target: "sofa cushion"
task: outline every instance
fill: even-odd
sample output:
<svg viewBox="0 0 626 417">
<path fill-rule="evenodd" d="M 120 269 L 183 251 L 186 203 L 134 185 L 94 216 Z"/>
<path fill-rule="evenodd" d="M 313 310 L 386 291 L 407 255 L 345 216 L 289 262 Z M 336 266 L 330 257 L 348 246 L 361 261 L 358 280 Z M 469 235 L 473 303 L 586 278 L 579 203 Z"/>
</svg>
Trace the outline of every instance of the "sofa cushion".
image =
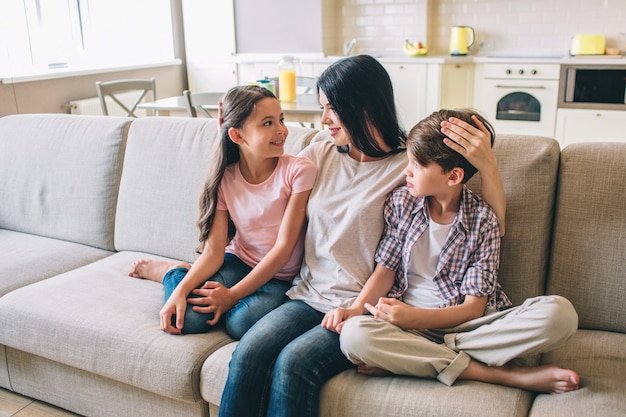
<svg viewBox="0 0 626 417">
<path fill-rule="evenodd" d="M 48 238 L 30 234 L 0 229 L 0 297 L 13 290 L 96 261 L 112 254 L 111 252 L 80 244 L 61 240 Z"/>
<path fill-rule="evenodd" d="M 507 200 L 506 231 L 502 241 L 499 280 L 505 291 L 515 304 L 520 304 L 527 298 L 543 294 L 548 265 L 550 237 L 553 219 L 554 196 L 557 179 L 560 149 L 558 143 L 554 139 L 539 137 L 511 135 L 498 135 L 494 145 L 494 152 L 498 160 Z M 468 184 L 470 188 L 480 192 L 481 188 L 480 174 L 476 174 Z"/>
<path fill-rule="evenodd" d="M 66 240 L 109 250 L 113 249 L 113 231 L 116 202 L 127 128 L 131 119 L 114 117 L 84 116 L 61 114 L 25 114 L 0 117 L 0 216 L 0 228 Z"/>
<path fill-rule="evenodd" d="M 199 230 L 196 224 L 199 214 L 199 199 L 215 148 L 219 144 L 216 119 L 195 119 L 168 117 L 164 118 L 144 118 L 136 120 L 130 128 L 121 183 L 116 222 L 115 249 L 146 252 L 191 262 L 195 257 L 195 249 L 199 243 Z M 317 131 L 313 129 L 291 127 L 287 142 L 291 146 L 288 151 L 294 153 L 307 144 Z"/>
<path fill-rule="evenodd" d="M 547 291 L 565 296 L 573 303 L 579 315 L 579 328 L 626 332 L 626 310 L 623 305 L 626 298 L 626 272 L 624 259 L 626 252 L 626 143 L 582 143 L 567 146 L 562 150 L 553 242 L 553 251 Z"/>
<path fill-rule="evenodd" d="M 554 417 L 585 416 L 620 417 L 626 415 L 626 404 L 623 397 L 626 392 L 626 351 L 624 347 L 626 343 L 626 334 L 589 330 L 579 330 L 567 343 L 557 350 L 543 355 L 543 363 L 557 364 L 568 369 L 576 370 L 581 377 L 581 386 L 579 390 L 558 395 L 541 394 L 536 397 L 531 410 L 530 417 Z"/>
<path fill-rule="evenodd" d="M 355 417 L 396 417 L 415 416 L 444 417 L 461 415 L 481 417 L 488 416 L 498 417 L 503 416 L 527 416 L 533 397 L 531 393 L 516 389 L 476 382 L 457 381 L 451 388 L 437 381 L 400 376 L 378 378 L 361 375 L 350 369 L 334 377 L 322 387 L 320 403 L 320 416 Z M 228 363 L 237 343 L 233 342 L 220 348 L 206 360 L 201 373 L 201 393 L 203 398 L 212 405 L 219 406 L 228 371 Z"/>
<path fill-rule="evenodd" d="M 147 254 L 124 252 L 118 253 L 83 267 L 13 291 L 0 298 L 0 344 L 155 393 L 194 403 L 200 399 L 199 376 L 202 363 L 213 351 L 231 340 L 221 328 L 205 334 L 174 336 L 160 330 L 158 313 L 163 303 L 163 285 L 151 281 L 132 278 L 126 275 L 130 262 Z"/>
</svg>

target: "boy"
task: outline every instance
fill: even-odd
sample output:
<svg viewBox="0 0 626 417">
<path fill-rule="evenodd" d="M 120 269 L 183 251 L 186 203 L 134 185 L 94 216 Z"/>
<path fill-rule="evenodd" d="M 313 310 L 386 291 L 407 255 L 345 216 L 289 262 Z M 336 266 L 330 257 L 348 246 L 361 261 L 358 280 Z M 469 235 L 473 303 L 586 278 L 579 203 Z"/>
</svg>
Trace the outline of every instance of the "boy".
<svg viewBox="0 0 626 417">
<path fill-rule="evenodd" d="M 500 384 L 541 392 L 559 393 L 578 389 L 580 378 L 576 372 L 551 365 L 525 367 L 509 364 L 511 360 L 555 349 L 576 332 L 578 319 L 571 303 L 560 296 L 543 296 L 530 299 L 514 308 L 497 281 L 500 253 L 500 236 L 498 220 L 489 206 L 464 185 L 477 171 L 467 160 L 444 144 L 440 126 L 452 116 L 475 126 L 481 123 L 490 130 L 493 146 L 494 132 L 487 120 L 466 110 L 439 110 L 417 124 L 409 133 L 407 147 L 409 163 L 405 170 L 407 184 L 391 192 L 384 206 L 385 228 L 376 255 L 377 282 L 393 283 L 387 278 L 385 282 L 379 277 L 396 277 L 388 297 L 402 297 L 403 301 L 392 298 L 381 298 L 375 307 L 365 302 L 365 308 L 373 315 L 352 317 L 339 327 L 341 348 L 345 355 L 358 366 L 358 372 L 373 375 L 392 373 L 437 379 L 450 386 L 459 378 Z"/>
</svg>

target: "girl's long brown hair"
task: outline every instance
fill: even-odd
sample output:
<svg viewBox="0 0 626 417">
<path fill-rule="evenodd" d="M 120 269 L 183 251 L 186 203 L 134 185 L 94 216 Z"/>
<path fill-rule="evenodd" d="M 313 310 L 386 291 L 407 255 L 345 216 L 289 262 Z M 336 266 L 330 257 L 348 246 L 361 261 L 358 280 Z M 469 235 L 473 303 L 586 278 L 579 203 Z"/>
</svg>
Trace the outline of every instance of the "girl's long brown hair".
<svg viewBox="0 0 626 417">
<path fill-rule="evenodd" d="M 250 86 L 237 86 L 230 89 L 222 99 L 221 124 L 219 138 L 220 144 L 216 147 L 216 151 L 211 157 L 210 169 L 200 199 L 200 216 L 198 222 L 200 233 L 199 238 L 200 244 L 197 249 L 198 254 L 202 252 L 204 243 L 208 238 L 215 216 L 217 204 L 219 186 L 228 165 L 238 162 L 240 158 L 239 147 L 230 138 L 228 132 L 230 128 L 242 128 L 245 122 L 254 110 L 257 103 L 264 98 L 277 98 L 269 90 L 258 86 L 248 85 Z M 234 234 L 234 227 L 229 220 L 229 240 Z"/>
</svg>

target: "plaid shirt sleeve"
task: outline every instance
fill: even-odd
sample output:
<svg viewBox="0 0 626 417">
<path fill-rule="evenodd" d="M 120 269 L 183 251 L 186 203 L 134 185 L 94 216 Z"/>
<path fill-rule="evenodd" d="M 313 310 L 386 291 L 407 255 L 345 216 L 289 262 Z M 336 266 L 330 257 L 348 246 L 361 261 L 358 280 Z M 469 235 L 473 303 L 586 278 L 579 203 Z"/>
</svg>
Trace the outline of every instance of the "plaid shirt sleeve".
<svg viewBox="0 0 626 417">
<path fill-rule="evenodd" d="M 391 270 L 398 271 L 401 265 L 402 257 L 402 248 L 403 240 L 398 226 L 402 215 L 402 206 L 403 196 L 399 189 L 394 189 L 387 197 L 383 208 L 384 224 L 383 233 L 375 255 L 375 262 Z"/>
</svg>

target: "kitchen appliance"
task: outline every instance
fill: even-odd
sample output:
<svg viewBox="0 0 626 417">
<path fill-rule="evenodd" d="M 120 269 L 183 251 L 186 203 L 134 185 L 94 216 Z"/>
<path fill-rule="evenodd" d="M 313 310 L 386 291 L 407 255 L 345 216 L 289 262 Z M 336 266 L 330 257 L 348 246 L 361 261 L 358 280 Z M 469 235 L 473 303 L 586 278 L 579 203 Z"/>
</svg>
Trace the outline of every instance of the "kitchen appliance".
<svg viewBox="0 0 626 417">
<path fill-rule="evenodd" d="M 477 76 L 482 78 L 481 95 L 475 97 L 475 107 L 483 112 L 493 125 L 497 133 L 514 133 L 554 137 L 555 130 L 560 69 L 560 64 L 550 64 L 492 63 L 476 66 Z"/>
<path fill-rule="evenodd" d="M 561 69 L 561 81 L 558 108 L 594 109 L 603 110 L 626 110 L 626 67 L 622 65 L 564 65 Z"/>
<path fill-rule="evenodd" d="M 455 56 L 462 56 L 467 55 L 469 49 L 474 43 L 475 36 L 474 35 L 474 29 L 469 26 L 455 26 L 451 28 L 449 49 L 450 55 Z"/>
<path fill-rule="evenodd" d="M 605 36 L 598 34 L 577 34 L 573 37 L 570 51 L 570 55 L 576 56 L 581 55 L 605 55 Z"/>
</svg>

